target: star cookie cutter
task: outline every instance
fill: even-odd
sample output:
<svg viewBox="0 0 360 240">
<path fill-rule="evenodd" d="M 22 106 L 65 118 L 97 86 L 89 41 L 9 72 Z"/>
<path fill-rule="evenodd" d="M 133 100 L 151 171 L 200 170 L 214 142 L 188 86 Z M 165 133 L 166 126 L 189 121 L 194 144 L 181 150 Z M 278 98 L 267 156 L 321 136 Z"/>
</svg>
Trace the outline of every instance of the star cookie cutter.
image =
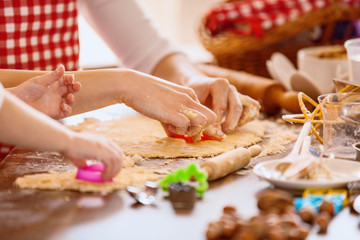
<svg viewBox="0 0 360 240">
<path fill-rule="evenodd" d="M 287 114 L 282 116 L 283 120 L 293 123 L 300 123 L 304 124 L 307 120 L 311 122 L 311 133 L 313 133 L 320 143 L 323 144 L 323 141 L 317 129 L 322 125 L 323 121 L 323 115 L 321 109 L 321 105 L 309 97 L 309 96 L 302 92 L 298 92 L 298 97 L 299 105 L 302 113 L 298 114 Z M 360 92 L 360 84 L 357 84 L 343 80 L 337 79 L 333 79 L 334 84 L 336 92 L 340 93 L 351 92 Z M 307 109 L 305 104 L 306 102 L 310 104 L 316 108 L 311 112 Z"/>
<path fill-rule="evenodd" d="M 166 175 L 158 184 L 162 188 L 164 192 L 169 192 L 169 187 L 171 183 L 173 183 L 181 181 L 185 183 L 187 183 L 193 180 L 194 179 L 199 183 L 195 186 L 194 186 L 196 191 L 199 196 L 203 196 L 204 192 L 206 191 L 208 187 L 207 178 L 207 173 L 206 173 L 200 169 L 198 165 L 194 163 L 190 163 L 187 167 L 183 168 L 180 168 L 174 172 Z"/>
</svg>

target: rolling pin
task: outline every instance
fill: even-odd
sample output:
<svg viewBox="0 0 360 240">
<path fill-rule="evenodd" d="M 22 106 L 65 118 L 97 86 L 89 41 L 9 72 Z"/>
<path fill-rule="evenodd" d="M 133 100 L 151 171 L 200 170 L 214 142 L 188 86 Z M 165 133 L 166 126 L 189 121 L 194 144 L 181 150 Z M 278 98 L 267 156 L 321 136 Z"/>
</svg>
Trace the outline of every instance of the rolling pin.
<svg viewBox="0 0 360 240">
<path fill-rule="evenodd" d="M 255 145 L 248 148 L 239 147 L 233 150 L 224 153 L 209 159 L 201 165 L 202 170 L 207 172 L 209 181 L 218 179 L 225 176 L 246 166 L 250 161 L 251 157 L 257 156 L 263 150 L 259 145 Z"/>
<path fill-rule="evenodd" d="M 299 106 L 298 97 L 298 92 L 292 91 L 286 91 L 285 87 L 279 82 L 274 80 L 258 76 L 241 71 L 233 70 L 207 64 L 198 64 L 197 67 L 200 71 L 207 75 L 211 77 L 220 77 L 225 78 L 233 85 L 237 88 L 238 92 L 242 94 L 247 95 L 259 101 L 262 107 L 262 111 L 269 115 L 273 115 L 279 112 L 282 108 L 292 113 L 300 113 L 301 111 Z"/>
</svg>

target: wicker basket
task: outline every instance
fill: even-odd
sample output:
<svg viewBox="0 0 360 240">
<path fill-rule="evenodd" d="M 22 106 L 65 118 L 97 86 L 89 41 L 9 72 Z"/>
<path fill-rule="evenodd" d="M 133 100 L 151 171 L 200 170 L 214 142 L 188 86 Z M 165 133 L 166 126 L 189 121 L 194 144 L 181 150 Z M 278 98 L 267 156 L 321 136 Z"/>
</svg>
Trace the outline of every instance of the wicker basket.
<svg viewBox="0 0 360 240">
<path fill-rule="evenodd" d="M 215 64 L 227 68 L 244 71 L 261 76 L 270 77 L 266 68 L 266 62 L 274 52 L 280 52 L 286 55 L 296 66 L 297 53 L 299 49 L 310 46 L 338 44 L 343 44 L 347 39 L 351 38 L 351 34 L 354 26 L 350 23 L 341 39 L 333 40 L 332 36 L 337 22 L 360 19 L 360 8 L 347 8 L 343 7 L 339 0 L 333 0 L 333 2 L 329 7 L 313 11 L 281 26 L 265 31 L 264 37 L 260 39 L 254 36 L 249 36 L 243 37 L 230 32 L 226 32 L 219 34 L 214 37 L 210 35 L 203 24 L 200 26 L 199 33 L 201 43 L 213 54 Z M 311 30 L 317 26 L 322 26 L 323 32 L 321 39 L 315 43 L 310 40 Z"/>
</svg>

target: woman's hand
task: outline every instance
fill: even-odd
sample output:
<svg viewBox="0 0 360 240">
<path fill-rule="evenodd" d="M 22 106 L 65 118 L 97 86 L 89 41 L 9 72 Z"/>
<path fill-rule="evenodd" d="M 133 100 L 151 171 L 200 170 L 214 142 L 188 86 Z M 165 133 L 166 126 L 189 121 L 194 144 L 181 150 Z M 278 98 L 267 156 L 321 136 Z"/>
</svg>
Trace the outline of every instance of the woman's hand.
<svg viewBox="0 0 360 240">
<path fill-rule="evenodd" d="M 258 116 L 261 105 L 257 101 L 247 96 L 240 94 L 233 85 L 231 85 L 225 78 L 212 78 L 200 75 L 194 75 L 187 80 L 188 84 L 187 86 L 191 87 L 196 93 L 201 103 L 213 110 L 217 116 L 215 126 L 221 126 L 221 130 L 226 133 L 233 131 L 238 126 L 255 119 Z M 208 131 L 207 134 L 213 135 L 212 131 Z"/>
<path fill-rule="evenodd" d="M 149 117 L 160 121 L 163 125 L 168 135 L 177 134 L 192 136 L 196 136 L 198 135 L 215 121 L 216 117 L 215 113 L 200 103 L 192 89 L 178 85 L 172 83 L 152 76 L 133 71 L 134 76 L 130 80 L 126 87 L 126 95 L 120 100 L 135 110 Z"/>
<path fill-rule="evenodd" d="M 71 132 L 70 140 L 63 155 L 71 161 L 76 167 L 81 167 L 86 165 L 86 160 L 95 160 L 104 163 L 105 167 L 105 170 L 102 176 L 104 180 L 108 180 L 113 177 L 114 177 L 119 173 L 122 166 L 122 162 L 124 158 L 124 155 L 120 147 L 111 141 L 104 137 L 97 135 L 85 133 L 81 133 Z"/>
<path fill-rule="evenodd" d="M 256 100 L 246 95 L 245 95 L 238 93 L 240 97 L 240 101 L 242 102 L 243 108 L 243 113 L 238 123 L 239 126 L 251 121 L 255 119 L 259 116 L 261 106 L 259 102 Z"/>
<path fill-rule="evenodd" d="M 175 83 L 192 88 L 195 92 L 200 102 L 201 103 L 214 111 L 217 117 L 215 122 L 210 128 L 206 129 L 205 134 L 218 138 L 222 138 L 224 134 L 232 131 L 239 125 L 243 124 L 248 121 L 253 120 L 255 116 L 259 113 L 260 105 L 256 100 L 239 94 L 235 87 L 229 83 L 227 79 L 221 78 L 214 78 L 206 76 L 200 71 L 189 61 L 185 55 L 178 53 L 169 55 L 159 62 L 153 71 L 154 75 Z M 251 113 L 250 117 L 247 113 Z"/>
</svg>

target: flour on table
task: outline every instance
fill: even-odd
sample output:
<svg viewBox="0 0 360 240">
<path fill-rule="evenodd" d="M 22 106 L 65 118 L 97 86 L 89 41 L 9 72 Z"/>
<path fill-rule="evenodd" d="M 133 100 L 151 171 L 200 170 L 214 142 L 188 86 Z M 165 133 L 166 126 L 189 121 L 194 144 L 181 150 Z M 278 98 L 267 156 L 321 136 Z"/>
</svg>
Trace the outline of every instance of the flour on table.
<svg viewBox="0 0 360 240">
<path fill-rule="evenodd" d="M 269 155 L 275 155 L 286 151 L 285 145 L 290 143 L 296 140 L 298 136 L 293 130 L 289 129 L 287 125 L 283 124 L 280 125 L 270 121 L 264 122 L 265 126 L 266 125 L 267 132 L 265 138 L 270 140 L 267 143 L 262 146 L 263 150 L 262 151 L 259 155 L 259 157 Z"/>
</svg>

